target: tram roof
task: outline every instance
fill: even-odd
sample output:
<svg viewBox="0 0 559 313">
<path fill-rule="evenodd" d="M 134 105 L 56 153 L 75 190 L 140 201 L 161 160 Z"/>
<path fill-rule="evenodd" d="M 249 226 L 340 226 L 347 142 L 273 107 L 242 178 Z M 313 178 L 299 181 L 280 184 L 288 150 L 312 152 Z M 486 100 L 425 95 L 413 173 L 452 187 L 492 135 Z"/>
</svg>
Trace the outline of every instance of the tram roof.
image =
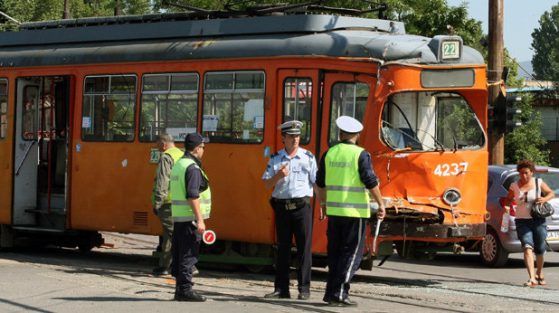
<svg viewBox="0 0 559 313">
<path fill-rule="evenodd" d="M 405 34 L 405 26 L 402 22 L 341 16 L 312 14 L 304 15 L 267 16 L 200 20 L 181 19 L 177 14 L 102 18 L 94 18 L 28 23 L 22 25 L 19 31 L 0 33 L 0 68 L 11 67 L 107 63 L 167 60 L 294 56 L 356 57 L 415 64 L 435 64 L 444 63 L 439 59 L 440 43 L 446 36 L 431 38 Z M 445 63 L 484 64 L 484 60 L 476 50 L 464 46 L 460 58 Z"/>
</svg>

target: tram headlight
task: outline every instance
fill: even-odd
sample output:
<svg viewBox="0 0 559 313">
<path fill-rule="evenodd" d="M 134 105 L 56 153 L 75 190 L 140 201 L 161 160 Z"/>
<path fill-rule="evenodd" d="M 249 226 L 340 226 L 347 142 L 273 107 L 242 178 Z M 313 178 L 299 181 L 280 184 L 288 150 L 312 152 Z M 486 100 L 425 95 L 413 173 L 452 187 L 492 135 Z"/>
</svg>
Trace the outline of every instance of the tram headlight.
<svg viewBox="0 0 559 313">
<path fill-rule="evenodd" d="M 455 188 L 450 188 L 444 191 L 442 198 L 445 203 L 452 206 L 457 205 L 461 200 L 461 194 L 459 190 Z"/>
</svg>

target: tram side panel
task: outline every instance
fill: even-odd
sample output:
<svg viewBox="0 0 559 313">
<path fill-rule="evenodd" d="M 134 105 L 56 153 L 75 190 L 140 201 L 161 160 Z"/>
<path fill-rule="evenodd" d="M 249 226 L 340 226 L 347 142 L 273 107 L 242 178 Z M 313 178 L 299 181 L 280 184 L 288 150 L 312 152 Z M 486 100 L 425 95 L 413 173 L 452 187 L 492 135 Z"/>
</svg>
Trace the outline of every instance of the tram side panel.
<svg viewBox="0 0 559 313">
<path fill-rule="evenodd" d="M 100 95 L 96 93 L 85 96 L 83 90 L 85 75 L 77 78 L 75 108 L 73 116 L 72 146 L 68 148 L 72 156 L 70 196 L 70 228 L 81 230 L 108 231 L 131 233 L 156 234 L 162 229 L 159 222 L 152 212 L 150 198 L 155 167 L 149 164 L 151 144 L 138 144 L 134 129 L 112 129 L 110 123 L 101 123 L 95 118 L 101 114 L 116 116 L 118 107 L 114 105 L 123 100 L 118 96 L 112 99 L 110 95 Z M 102 67 L 94 70 L 86 69 L 89 76 L 96 72 L 111 73 L 110 69 Z M 123 102 L 136 108 L 132 99 L 127 99 Z M 107 106 L 99 105 L 96 101 L 107 101 Z M 134 116 L 134 108 L 129 115 Z M 108 81 L 103 77 L 98 80 Z M 127 131 L 127 135 L 121 134 Z M 133 121 L 134 117 L 128 118 Z"/>
<path fill-rule="evenodd" d="M 13 189 L 12 182 L 13 172 L 13 135 L 14 101 L 13 92 L 8 93 L 13 84 L 9 84 L 7 79 L 0 73 L 0 187 L 0 224 L 11 224 L 11 218 L 12 195 Z"/>
<path fill-rule="evenodd" d="M 89 101 L 96 101 L 83 93 L 84 79 L 97 75 L 102 76 L 111 71 L 99 68 L 88 72 L 79 80 L 76 89 L 76 106 L 74 117 L 73 145 L 68 149 L 72 152 L 70 223 L 72 229 L 138 233 L 155 235 L 161 232 L 160 222 L 152 212 L 151 195 L 156 164 L 150 162 L 150 152 L 156 145 L 152 142 L 138 142 L 138 138 L 123 137 L 115 141 L 115 135 L 96 131 L 100 126 L 96 124 L 94 115 L 100 113 L 87 106 Z M 264 153 L 266 146 L 270 151 L 275 149 L 264 137 L 261 143 L 242 144 L 210 142 L 207 146 L 203 161 L 203 166 L 209 177 L 212 190 L 212 214 L 206 225 L 217 233 L 218 239 L 256 243 L 272 244 L 275 238 L 273 212 L 268 203 L 270 191 L 266 190 L 261 180 L 261 176 L 268 160 Z M 275 130 L 275 114 L 267 107 L 266 112 L 266 127 Z M 135 132 L 136 137 L 138 124 L 136 119 Z M 182 142 L 177 142 L 177 146 L 183 147 Z M 141 74 L 136 77 L 141 82 Z M 265 135 L 275 136 L 274 132 Z M 128 72 L 135 72 L 131 67 Z"/>
<path fill-rule="evenodd" d="M 214 144 L 208 143 L 203 162 L 204 166 L 210 180 L 210 185 L 212 189 L 212 208 L 211 217 L 208 221 L 207 226 L 216 232 L 218 239 L 256 243 L 266 243 L 270 244 L 274 242 L 274 224 L 273 211 L 268 203 L 269 193 L 260 179 L 267 162 L 263 152 L 263 144 L 245 145 Z"/>
<path fill-rule="evenodd" d="M 159 226 L 156 218 L 152 215 L 150 206 L 151 185 L 153 173 L 152 167 L 146 166 L 149 155 L 146 155 L 144 146 L 131 143 L 111 143 L 85 142 L 77 138 L 72 148 L 73 158 L 72 172 L 71 223 L 73 229 L 140 233 L 149 234 L 155 233 Z"/>
</svg>

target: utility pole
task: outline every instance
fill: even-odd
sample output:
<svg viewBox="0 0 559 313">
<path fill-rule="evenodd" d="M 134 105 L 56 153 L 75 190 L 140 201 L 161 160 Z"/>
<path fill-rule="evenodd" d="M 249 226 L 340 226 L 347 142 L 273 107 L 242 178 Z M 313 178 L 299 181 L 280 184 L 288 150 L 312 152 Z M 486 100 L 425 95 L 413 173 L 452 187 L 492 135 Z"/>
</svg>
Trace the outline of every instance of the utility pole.
<svg viewBox="0 0 559 313">
<path fill-rule="evenodd" d="M 121 4 L 120 0 L 115 0 L 114 15 L 115 16 L 120 16 L 122 15 L 122 11 Z"/>
<path fill-rule="evenodd" d="M 69 0 L 64 0 L 64 6 L 63 19 L 67 19 L 71 18 L 69 10 Z"/>
<path fill-rule="evenodd" d="M 503 40 L 504 0 L 489 0 L 489 36 L 488 63 L 488 72 L 487 76 L 489 85 L 488 90 L 488 99 L 489 105 L 496 106 L 499 95 L 503 69 L 503 51 L 504 47 Z M 489 164 L 504 164 L 504 130 L 493 129 L 489 134 Z"/>
</svg>

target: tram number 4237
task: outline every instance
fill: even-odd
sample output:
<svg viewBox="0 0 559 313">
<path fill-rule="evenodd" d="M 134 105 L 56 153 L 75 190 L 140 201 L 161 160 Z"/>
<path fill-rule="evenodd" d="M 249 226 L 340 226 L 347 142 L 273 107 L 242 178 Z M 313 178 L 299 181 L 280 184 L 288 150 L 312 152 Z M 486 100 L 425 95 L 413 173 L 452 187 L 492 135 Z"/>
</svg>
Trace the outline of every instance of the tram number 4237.
<svg viewBox="0 0 559 313">
<path fill-rule="evenodd" d="M 468 162 L 462 162 L 458 163 L 448 163 L 438 164 L 435 169 L 434 171 L 434 175 L 437 176 L 456 176 L 464 173 L 467 172 L 468 166 Z"/>
</svg>

